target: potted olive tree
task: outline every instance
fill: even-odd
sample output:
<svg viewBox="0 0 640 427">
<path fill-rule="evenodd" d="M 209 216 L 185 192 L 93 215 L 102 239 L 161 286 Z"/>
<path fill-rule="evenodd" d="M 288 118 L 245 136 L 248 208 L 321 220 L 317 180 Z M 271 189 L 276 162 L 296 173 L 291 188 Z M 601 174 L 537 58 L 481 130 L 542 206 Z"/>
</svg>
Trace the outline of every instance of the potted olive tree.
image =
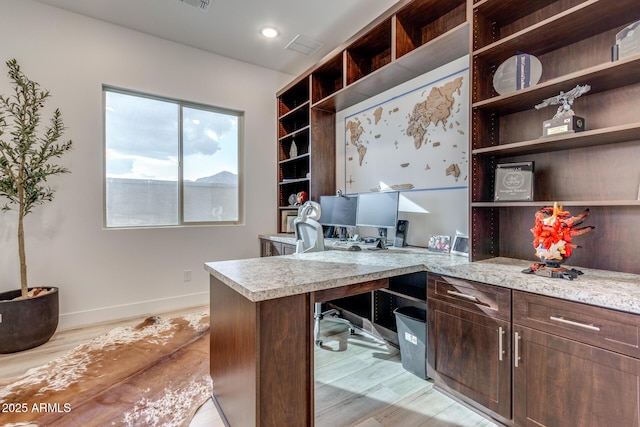
<svg viewBox="0 0 640 427">
<path fill-rule="evenodd" d="M 58 287 L 28 287 L 24 219 L 35 207 L 53 199 L 54 190 L 47 186 L 47 178 L 70 171 L 54 162 L 72 148 L 72 141 L 57 143 L 65 130 L 59 109 L 55 109 L 47 127 L 41 124 L 41 111 L 50 95 L 49 91 L 42 89 L 39 84 L 30 80 L 21 70 L 16 60 L 12 59 L 6 62 L 14 91 L 10 96 L 0 95 L 0 208 L 4 211 L 17 211 L 17 237 L 21 285 L 19 290 L 0 293 L 0 353 L 10 353 L 35 347 L 48 341 L 56 330 L 59 316 L 58 304 Z M 0 276 L 0 280 L 8 279 Z"/>
</svg>

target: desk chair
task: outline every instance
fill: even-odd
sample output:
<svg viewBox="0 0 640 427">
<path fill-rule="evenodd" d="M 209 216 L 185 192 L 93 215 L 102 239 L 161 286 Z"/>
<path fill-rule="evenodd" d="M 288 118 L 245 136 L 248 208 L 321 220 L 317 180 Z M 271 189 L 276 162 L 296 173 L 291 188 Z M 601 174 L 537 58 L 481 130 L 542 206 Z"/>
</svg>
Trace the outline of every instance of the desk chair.
<svg viewBox="0 0 640 427">
<path fill-rule="evenodd" d="M 324 241 L 322 225 L 317 222 L 321 214 L 321 209 L 319 203 L 308 201 L 299 208 L 297 217 L 294 221 L 294 227 L 296 242 L 296 253 L 300 253 L 324 251 Z M 336 309 L 332 309 L 322 312 L 322 302 L 315 302 L 314 307 L 314 342 L 318 347 L 322 347 L 322 340 L 318 339 L 321 321 L 326 318 L 326 320 L 345 324 L 349 326 L 349 331 L 351 335 L 355 334 L 355 327 L 348 320 L 338 317 L 341 313 Z"/>
<path fill-rule="evenodd" d="M 317 222 L 321 214 L 321 208 L 319 204 L 311 201 L 306 201 L 298 210 L 298 215 L 294 220 L 294 227 L 296 242 L 296 253 L 315 252 L 324 251 L 324 241 L 322 225 Z"/>
</svg>

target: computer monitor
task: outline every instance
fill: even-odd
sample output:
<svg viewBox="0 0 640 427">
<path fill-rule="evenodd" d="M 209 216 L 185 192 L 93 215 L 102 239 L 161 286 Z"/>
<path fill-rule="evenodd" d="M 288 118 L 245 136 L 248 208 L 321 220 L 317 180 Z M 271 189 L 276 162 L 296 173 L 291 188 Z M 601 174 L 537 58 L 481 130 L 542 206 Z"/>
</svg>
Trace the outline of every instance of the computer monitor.
<svg viewBox="0 0 640 427">
<path fill-rule="evenodd" d="M 379 231 L 379 236 L 386 238 L 388 228 L 395 228 L 397 223 L 398 211 L 399 192 L 393 191 L 391 192 L 382 192 L 360 193 L 358 196 L 358 205 L 356 219 L 356 226 L 362 226 L 377 227 Z"/>
<path fill-rule="evenodd" d="M 358 196 L 348 196 L 340 195 L 338 196 L 320 196 L 319 200 L 321 208 L 321 216 L 318 222 L 323 225 L 328 226 L 339 227 L 339 234 L 341 238 L 346 237 L 346 227 L 352 227 L 356 225 L 356 219 L 358 200 Z"/>
</svg>

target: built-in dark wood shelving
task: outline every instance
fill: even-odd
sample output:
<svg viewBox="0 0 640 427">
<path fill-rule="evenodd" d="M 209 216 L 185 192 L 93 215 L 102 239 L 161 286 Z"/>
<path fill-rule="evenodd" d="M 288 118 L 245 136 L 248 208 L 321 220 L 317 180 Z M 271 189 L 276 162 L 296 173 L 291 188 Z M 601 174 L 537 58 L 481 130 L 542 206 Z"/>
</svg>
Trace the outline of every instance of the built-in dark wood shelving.
<svg viewBox="0 0 640 427">
<path fill-rule="evenodd" d="M 280 116 L 279 118 L 280 120 L 284 120 L 288 117 L 296 114 L 301 110 L 305 108 L 310 104 L 309 100 L 305 101 L 300 103 L 300 104 L 293 108 L 289 110 L 285 113 Z"/>
<path fill-rule="evenodd" d="M 580 148 L 638 140 L 640 140 L 640 122 L 581 132 L 541 138 L 482 148 L 472 150 L 472 154 L 478 156 L 511 156 Z"/>
<path fill-rule="evenodd" d="M 278 183 L 279 187 L 278 202 L 279 211 L 286 205 L 290 192 L 305 191 L 311 200 L 316 200 L 322 195 L 335 193 L 335 113 L 448 63 L 469 53 L 469 28 L 466 15 L 467 11 L 466 0 L 401 0 L 387 11 L 321 60 L 318 64 L 297 78 L 277 93 L 278 107 Z M 298 144 L 299 134 L 308 148 L 299 150 L 298 154 L 307 154 L 310 179 L 298 181 L 280 181 L 289 176 L 291 164 L 298 165 L 299 160 L 291 161 L 289 151 L 294 140 Z"/>
<path fill-rule="evenodd" d="M 407 294 L 403 293 L 403 292 L 390 289 L 383 289 L 376 292 L 382 292 L 401 297 L 408 300 L 416 302 L 422 302 L 427 298 L 420 298 Z"/>
<path fill-rule="evenodd" d="M 640 82 L 640 54 L 617 61 L 604 63 L 578 71 L 505 95 L 497 96 L 472 103 L 472 109 L 481 109 L 500 114 L 507 114 L 532 109 L 536 104 L 549 97 L 556 95 L 561 91 L 567 91 L 579 84 L 589 84 L 591 89 L 587 96 Z"/>
<path fill-rule="evenodd" d="M 633 21 L 632 17 L 640 12 L 640 3 L 636 0 L 616 0 L 616 7 L 603 6 L 603 0 L 588 0 L 573 7 L 551 16 L 526 28 L 472 52 L 474 59 L 497 64 L 520 51 L 535 55 L 540 55 L 560 48 L 591 36 L 620 26 L 620 22 Z M 595 15 L 599 19 L 594 19 Z"/>
<path fill-rule="evenodd" d="M 347 85 L 351 84 L 392 62 L 391 45 L 392 47 L 392 28 L 390 17 L 379 24 L 366 34 L 360 37 L 352 43 L 345 49 L 346 65 L 345 81 Z"/>
<path fill-rule="evenodd" d="M 309 85 L 308 80 L 303 79 L 298 82 L 285 93 L 278 97 L 278 117 L 280 118 L 284 117 L 289 113 L 301 107 L 309 102 Z"/>
<path fill-rule="evenodd" d="M 279 138 L 284 137 L 301 131 L 310 125 L 309 114 L 309 104 L 308 102 L 291 111 L 279 119 Z"/>
<path fill-rule="evenodd" d="M 311 74 L 312 90 L 312 102 L 315 103 L 325 98 L 330 96 L 340 90 L 345 86 L 345 81 L 344 62 L 345 64 L 344 52 L 340 52 L 339 54 L 327 61 L 320 66 Z"/>
<path fill-rule="evenodd" d="M 298 156 L 282 160 L 278 163 L 283 164 L 284 164 L 296 161 L 305 160 L 309 157 L 309 153 L 305 153 L 305 154 L 298 155 Z"/>
<path fill-rule="evenodd" d="M 309 180 L 309 178 L 293 178 L 291 179 L 283 178 L 281 182 L 280 181 L 280 185 L 285 185 L 299 183 L 304 182 L 308 182 Z"/>
<path fill-rule="evenodd" d="M 537 210 L 556 201 L 564 207 L 592 210 L 585 224 L 597 226 L 594 232 L 580 238 L 590 250 L 575 251 L 570 262 L 574 265 L 640 274 L 640 265 L 628 254 L 637 252 L 640 231 L 636 225 L 639 217 L 637 159 L 640 154 L 640 123 L 636 113 L 640 107 L 640 54 L 610 62 L 611 50 L 617 32 L 630 23 L 640 19 L 640 2 L 633 0 L 608 1 L 600 0 L 545 0 L 538 2 L 523 2 L 512 0 L 482 0 L 471 5 L 474 50 L 471 55 L 472 85 L 471 90 L 470 229 L 471 260 L 476 261 L 493 257 L 528 258 L 532 252 L 530 230 Z M 556 107 L 538 111 L 534 107 L 545 99 L 584 84 L 590 85 L 592 90 L 576 100 L 573 110 L 587 122 L 585 132 L 542 137 L 542 123 L 553 116 Z M 493 89 L 493 75 L 497 66 L 518 51 L 536 55 L 542 63 L 542 80 L 534 86 L 499 96 Z M 534 201 L 494 201 L 495 169 L 498 163 L 534 161 Z"/>
<path fill-rule="evenodd" d="M 478 208 L 522 207 L 532 207 L 539 208 L 545 206 L 553 206 L 555 201 L 562 207 L 581 206 L 593 207 L 632 206 L 630 207 L 636 206 L 640 207 L 640 200 L 538 200 L 540 201 L 522 202 L 473 202 L 471 207 Z M 531 223 L 533 226 L 533 219 Z"/>
<path fill-rule="evenodd" d="M 497 28 L 504 26 L 504 23 L 510 23 L 520 19 L 555 2 L 557 0 L 540 0 L 523 2 L 522 0 L 510 0 L 497 2 L 493 0 L 484 0 L 476 2 L 473 6 L 474 14 L 482 16 L 483 18 Z"/>
<path fill-rule="evenodd" d="M 311 107 L 328 111 L 340 111 L 365 100 L 382 92 L 437 68 L 463 56 L 469 54 L 469 27 L 467 23 L 463 23 L 450 30 L 414 50 L 409 54 L 395 60 L 382 68 L 375 71 L 329 96 L 313 103 Z"/>
<path fill-rule="evenodd" d="M 466 22 L 466 0 L 458 0 L 444 1 L 438 0 L 413 1 L 395 14 L 395 20 L 395 59 L 398 59 L 420 47 L 427 44 L 458 26 Z"/>
</svg>

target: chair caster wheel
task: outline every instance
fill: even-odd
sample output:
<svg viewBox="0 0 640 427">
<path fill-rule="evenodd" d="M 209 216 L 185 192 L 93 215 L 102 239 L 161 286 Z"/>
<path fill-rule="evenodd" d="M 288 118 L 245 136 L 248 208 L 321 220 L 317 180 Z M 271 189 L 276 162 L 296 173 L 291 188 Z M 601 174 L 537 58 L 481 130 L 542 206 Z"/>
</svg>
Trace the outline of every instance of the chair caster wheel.
<svg viewBox="0 0 640 427">
<path fill-rule="evenodd" d="M 321 340 L 316 340 L 315 342 L 316 346 L 321 347 L 323 343 L 323 341 Z"/>
<path fill-rule="evenodd" d="M 356 332 L 354 328 L 349 328 L 349 334 L 351 335 L 355 335 Z"/>
</svg>

